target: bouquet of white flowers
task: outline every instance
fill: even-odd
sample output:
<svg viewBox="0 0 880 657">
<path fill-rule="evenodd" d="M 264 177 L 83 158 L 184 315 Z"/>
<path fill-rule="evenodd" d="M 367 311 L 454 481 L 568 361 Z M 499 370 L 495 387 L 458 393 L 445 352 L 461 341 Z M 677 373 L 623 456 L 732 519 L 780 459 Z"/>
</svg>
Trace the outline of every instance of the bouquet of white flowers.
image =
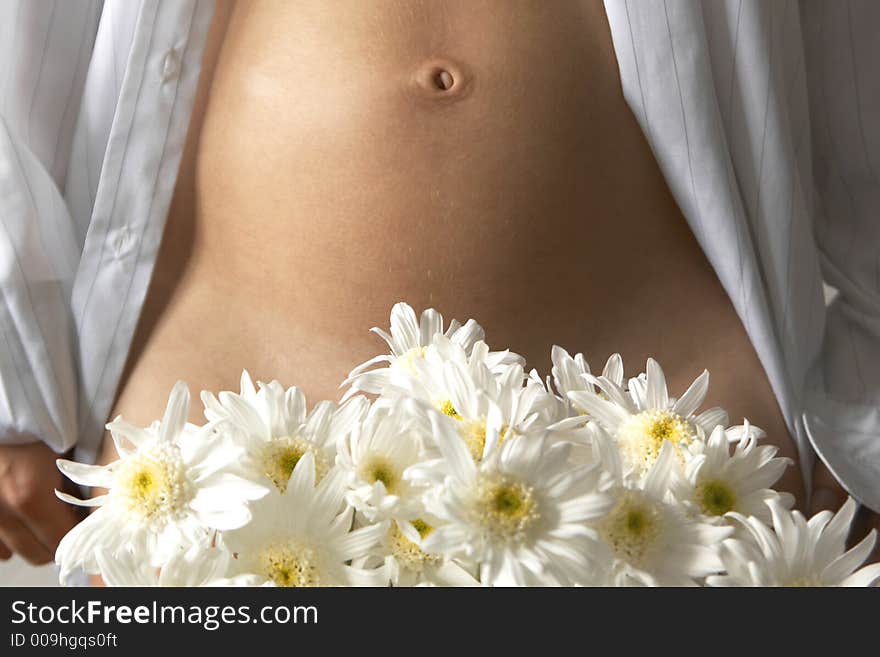
<svg viewBox="0 0 880 657">
<path fill-rule="evenodd" d="M 722 408 L 699 411 L 710 379 L 706 371 L 678 398 L 670 397 L 661 366 L 649 359 L 645 373 L 626 380 L 620 356 L 611 356 L 600 376 L 593 375 L 583 357 L 554 346 L 552 376 L 544 380 L 515 353 L 490 350 L 476 321 L 445 325 L 439 313 L 429 309 L 419 317 L 403 302 L 392 309 L 390 333 L 375 328 L 392 352 L 372 359 L 352 371 L 342 403 L 323 401 L 308 410 L 302 391 L 273 382 L 256 384 L 243 372 L 239 392 L 201 393 L 206 424 L 188 424 L 190 394 L 182 381 L 173 388 L 163 419 L 143 429 L 118 418 L 108 425 L 120 458 L 106 467 L 59 460 L 59 469 L 77 484 L 106 488 L 108 493 L 84 501 L 58 491 L 60 499 L 96 509 L 63 539 L 56 554 L 63 583 L 75 569 L 102 576 L 107 585 L 450 586 L 608 585 L 688 586 L 869 585 L 880 576 L 880 564 L 859 568 L 874 548 L 874 531 L 848 552 L 845 542 L 856 504 L 850 499 L 836 515 L 825 510 L 808 520 L 792 507 L 792 496 L 772 490 L 789 462 L 759 442 L 764 432 L 748 423 L 731 427 Z"/>
</svg>

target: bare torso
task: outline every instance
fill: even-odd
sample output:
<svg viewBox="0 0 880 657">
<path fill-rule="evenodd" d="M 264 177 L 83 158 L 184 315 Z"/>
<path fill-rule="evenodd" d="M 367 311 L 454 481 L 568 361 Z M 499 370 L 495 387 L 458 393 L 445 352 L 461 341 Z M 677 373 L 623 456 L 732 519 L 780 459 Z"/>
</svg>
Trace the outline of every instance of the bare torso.
<svg viewBox="0 0 880 657">
<path fill-rule="evenodd" d="M 383 347 L 367 329 L 385 325 L 392 303 L 404 299 L 418 309 L 433 305 L 447 317 L 478 318 L 495 348 L 510 347 L 546 373 L 553 340 L 599 366 L 611 352 L 621 351 L 629 370 L 641 369 L 648 354 L 664 364 L 672 388 L 680 391 L 705 367 L 713 373 L 709 403 L 724 403 L 735 421 L 745 416 L 768 431 L 789 455 L 793 450 L 764 372 L 729 301 L 688 228 L 621 93 L 618 71 L 601 0 L 555 3 L 538 2 L 373 0 L 341 5 L 314 0 L 219 3 L 187 145 L 159 259 L 113 413 L 144 424 L 159 416 L 174 380 L 185 379 L 193 389 L 235 389 L 242 367 L 257 378 L 301 386 L 312 400 L 339 397 L 338 384 L 351 368 Z"/>
</svg>

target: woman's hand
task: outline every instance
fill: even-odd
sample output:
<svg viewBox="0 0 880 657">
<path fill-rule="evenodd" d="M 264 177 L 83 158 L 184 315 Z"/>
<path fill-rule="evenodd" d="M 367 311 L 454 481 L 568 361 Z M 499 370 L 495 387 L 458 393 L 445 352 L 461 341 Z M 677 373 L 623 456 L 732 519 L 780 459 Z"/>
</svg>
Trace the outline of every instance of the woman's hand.
<svg viewBox="0 0 880 657">
<path fill-rule="evenodd" d="M 60 501 L 54 494 L 54 489 L 62 487 L 62 477 L 55 464 L 57 455 L 45 444 L 39 442 L 25 445 L 0 445 L 0 560 L 6 560 L 16 553 L 34 565 L 47 563 L 53 560 L 55 551 L 60 540 L 79 520 L 78 514 L 68 505 Z"/>
</svg>

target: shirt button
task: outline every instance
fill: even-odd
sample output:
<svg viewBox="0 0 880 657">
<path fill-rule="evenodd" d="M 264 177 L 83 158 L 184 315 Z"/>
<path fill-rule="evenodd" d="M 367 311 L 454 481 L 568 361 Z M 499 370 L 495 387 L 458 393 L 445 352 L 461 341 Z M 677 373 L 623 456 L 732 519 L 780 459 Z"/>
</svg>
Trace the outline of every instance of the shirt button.
<svg viewBox="0 0 880 657">
<path fill-rule="evenodd" d="M 127 225 L 123 225 L 111 239 L 114 250 L 114 254 L 117 259 L 121 259 L 127 256 L 133 246 L 134 240 L 130 230 Z"/>
<path fill-rule="evenodd" d="M 171 49 L 164 55 L 162 66 L 162 77 L 163 81 L 169 81 L 175 78 L 179 71 L 179 56 L 176 49 Z"/>
</svg>

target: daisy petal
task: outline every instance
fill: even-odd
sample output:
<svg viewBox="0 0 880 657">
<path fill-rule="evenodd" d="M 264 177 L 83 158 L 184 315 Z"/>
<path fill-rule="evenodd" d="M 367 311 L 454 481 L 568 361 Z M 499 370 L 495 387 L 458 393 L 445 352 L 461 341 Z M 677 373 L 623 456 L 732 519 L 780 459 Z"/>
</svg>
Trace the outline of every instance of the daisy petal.
<svg viewBox="0 0 880 657">
<path fill-rule="evenodd" d="M 85 499 L 80 499 L 56 489 L 55 494 L 58 499 L 73 505 L 83 507 L 95 507 L 103 505 L 109 498 L 107 494 Z"/>
<path fill-rule="evenodd" d="M 450 426 L 447 418 L 432 412 L 430 419 L 432 431 L 435 441 L 443 456 L 449 464 L 451 473 L 460 481 L 470 481 L 476 474 L 476 469 L 472 458 L 464 442 Z"/>
<path fill-rule="evenodd" d="M 384 522 L 374 525 L 365 527 L 352 531 L 337 541 L 335 546 L 340 556 L 345 560 L 353 559 L 361 556 L 378 543 L 380 539 L 388 530 L 388 523 Z"/>
<path fill-rule="evenodd" d="M 827 566 L 821 574 L 821 580 L 825 583 L 835 585 L 843 581 L 855 571 L 869 556 L 873 550 L 876 542 L 876 531 L 872 530 L 867 536 L 854 547 L 838 557 L 832 563 Z"/>
<path fill-rule="evenodd" d="M 396 304 L 392 309 L 390 321 L 391 325 L 391 334 L 394 340 L 394 351 L 396 356 L 402 356 L 408 349 L 419 346 L 419 328 L 415 313 L 412 307 L 405 303 L 401 302 Z"/>
<path fill-rule="evenodd" d="M 112 472 L 108 466 L 92 465 L 85 464 L 63 459 L 57 459 L 56 464 L 59 470 L 70 480 L 80 485 L 92 487 L 108 487 L 112 485 L 113 481 L 113 476 Z"/>
<path fill-rule="evenodd" d="M 440 313 L 433 309 L 428 309 L 422 312 L 420 323 L 420 345 L 429 345 L 435 335 L 443 332 L 443 318 Z"/>
<path fill-rule="evenodd" d="M 708 391 L 709 379 L 709 372 L 705 369 L 702 374 L 695 380 L 687 390 L 675 403 L 673 407 L 673 411 L 682 417 L 688 417 L 694 413 L 703 402 Z"/>
<path fill-rule="evenodd" d="M 626 412 L 614 404 L 607 402 L 596 394 L 584 391 L 574 391 L 568 393 L 568 397 L 576 406 L 598 422 L 607 430 L 615 434 L 618 427 L 628 416 Z"/>
<path fill-rule="evenodd" d="M 619 386 L 622 385 L 624 378 L 624 371 L 622 358 L 618 352 L 610 356 L 607 361 L 602 373 L 602 376 Z"/>
<path fill-rule="evenodd" d="M 717 425 L 727 426 L 729 419 L 728 413 L 723 409 L 719 407 L 714 407 L 707 410 L 695 417 L 696 423 L 702 427 L 706 433 L 710 433 Z"/>
<path fill-rule="evenodd" d="M 649 358 L 647 362 L 646 371 L 647 382 L 646 393 L 646 401 L 649 408 L 658 409 L 666 409 L 668 406 L 668 394 L 665 376 L 659 364 L 654 359 Z"/>
<path fill-rule="evenodd" d="M 158 438 L 160 442 L 172 442 L 179 436 L 188 418 L 190 397 L 189 389 L 183 381 L 178 381 L 172 389 L 162 421 Z"/>
</svg>

